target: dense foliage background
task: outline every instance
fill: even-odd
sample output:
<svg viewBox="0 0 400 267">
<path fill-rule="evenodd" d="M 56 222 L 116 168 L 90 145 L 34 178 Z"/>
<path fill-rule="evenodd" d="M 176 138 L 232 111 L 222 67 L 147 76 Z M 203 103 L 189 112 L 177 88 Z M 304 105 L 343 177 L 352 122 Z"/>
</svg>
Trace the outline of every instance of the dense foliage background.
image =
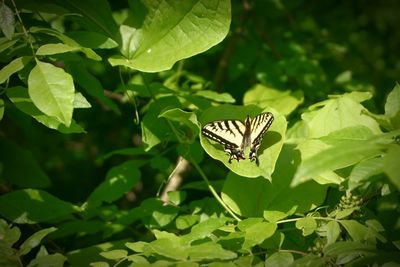
<svg viewBox="0 0 400 267">
<path fill-rule="evenodd" d="M 119 1 L 91 0 L 79 1 L 9 0 L 0 2 L 0 121 L 0 266 L 148 266 L 367 266 L 398 266 L 400 257 L 400 212 L 399 199 L 400 177 L 400 87 L 397 83 L 400 72 L 400 35 L 398 30 L 400 9 L 398 1 L 268 1 L 191 0 L 187 1 L 145 0 Z M 222 147 L 200 135 L 201 126 L 210 121 L 225 119 L 243 119 L 248 115 L 254 116 L 264 111 L 273 112 L 275 119 L 259 150 L 260 166 L 246 160 L 229 164 Z"/>
</svg>

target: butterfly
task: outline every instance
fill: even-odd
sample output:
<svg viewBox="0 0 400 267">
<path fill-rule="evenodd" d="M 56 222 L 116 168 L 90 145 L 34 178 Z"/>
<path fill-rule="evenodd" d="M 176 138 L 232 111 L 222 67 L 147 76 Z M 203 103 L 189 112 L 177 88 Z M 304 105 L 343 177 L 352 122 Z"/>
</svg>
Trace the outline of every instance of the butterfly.
<svg viewBox="0 0 400 267">
<path fill-rule="evenodd" d="M 244 153 L 244 149 L 250 145 L 250 151 L 249 155 L 250 161 L 255 161 L 258 167 L 259 163 L 257 152 L 261 144 L 264 135 L 274 120 L 273 114 L 269 112 L 265 112 L 258 115 L 252 119 L 250 116 L 247 116 L 244 122 L 237 120 L 226 120 L 214 121 L 206 124 L 202 129 L 202 134 L 208 138 L 221 144 L 224 145 L 224 151 L 230 156 L 229 163 L 234 159 L 238 161 L 245 158 Z"/>
</svg>

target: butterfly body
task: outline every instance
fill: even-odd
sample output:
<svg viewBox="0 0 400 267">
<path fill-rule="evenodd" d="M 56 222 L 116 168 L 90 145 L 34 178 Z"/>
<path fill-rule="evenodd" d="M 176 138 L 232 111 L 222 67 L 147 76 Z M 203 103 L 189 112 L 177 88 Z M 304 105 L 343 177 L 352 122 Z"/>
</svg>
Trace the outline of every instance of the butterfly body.
<svg viewBox="0 0 400 267">
<path fill-rule="evenodd" d="M 261 144 L 264 135 L 270 126 L 274 118 L 271 112 L 266 112 L 260 114 L 252 119 L 250 116 L 247 116 L 244 122 L 237 120 L 224 120 L 207 123 L 202 129 L 202 134 L 208 138 L 222 144 L 226 153 L 230 156 L 229 163 L 234 159 L 238 161 L 245 158 L 244 151 L 246 147 L 250 147 L 250 151 L 249 155 L 250 161 L 255 161 L 258 166 L 259 162 L 257 155 L 257 151 Z"/>
</svg>

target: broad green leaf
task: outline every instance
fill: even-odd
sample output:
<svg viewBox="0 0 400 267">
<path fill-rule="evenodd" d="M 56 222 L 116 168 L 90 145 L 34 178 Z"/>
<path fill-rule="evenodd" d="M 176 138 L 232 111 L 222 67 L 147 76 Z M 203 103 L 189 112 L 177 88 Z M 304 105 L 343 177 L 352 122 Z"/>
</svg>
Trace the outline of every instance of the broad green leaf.
<svg viewBox="0 0 400 267">
<path fill-rule="evenodd" d="M 35 259 L 31 260 L 27 267 L 31 267 L 38 266 L 38 267 L 42 266 L 63 267 L 67 259 L 65 256 L 59 253 L 54 253 L 54 254 L 42 256 L 43 257 L 36 257 Z"/>
<path fill-rule="evenodd" d="M 140 179 L 140 172 L 135 162 L 131 160 L 123 163 L 110 169 L 106 177 L 105 181 L 100 184 L 92 193 L 88 198 L 87 203 L 90 208 L 98 207 L 103 202 L 110 203 L 120 198 L 134 186 Z"/>
<path fill-rule="evenodd" d="M 157 0 L 156 2 L 149 0 L 145 0 L 136 6 L 132 8 L 136 18 L 143 18 L 140 22 L 140 28 L 123 25 L 120 32 L 123 40 L 123 53 L 125 58 L 115 57 L 110 58 L 109 61 L 113 66 L 120 65 L 126 66 L 138 70 L 148 72 L 158 72 L 164 70 L 170 69 L 174 63 L 182 59 L 187 58 L 207 50 L 224 39 L 229 30 L 231 11 L 230 1 L 226 0 L 203 0 L 175 1 Z"/>
<path fill-rule="evenodd" d="M 188 250 L 183 247 L 179 246 L 178 246 L 168 239 L 158 239 L 144 246 L 144 251 L 145 255 L 154 255 L 154 254 L 158 255 L 172 259 L 179 260 L 186 260 L 188 256 L 189 252 Z"/>
<path fill-rule="evenodd" d="M 28 88 L 29 95 L 37 108 L 47 115 L 57 118 L 62 123 L 69 127 L 71 123 L 72 118 L 74 95 L 75 90 L 72 78 L 70 75 L 60 68 L 48 63 L 37 61 L 37 65 L 34 67 L 29 75 L 28 82 L 29 87 Z"/>
<path fill-rule="evenodd" d="M 118 250 L 104 251 L 106 252 L 100 252 L 100 255 L 107 259 L 115 260 L 119 260 L 123 258 L 127 257 L 128 253 L 128 251 L 120 249 L 116 249 Z"/>
<path fill-rule="evenodd" d="M 7 91 L 7 95 L 9 98 L 15 105 L 18 109 L 25 113 L 44 125 L 49 128 L 54 129 L 66 134 L 71 133 L 83 133 L 86 131 L 72 119 L 71 126 L 67 127 L 54 117 L 46 115 L 39 110 L 32 102 L 28 94 L 28 89 L 20 86 L 16 87 L 10 88 Z"/>
<path fill-rule="evenodd" d="M 305 217 L 296 221 L 295 225 L 297 229 L 302 230 L 302 232 L 303 236 L 307 236 L 311 234 L 316 230 L 317 226 L 316 220 L 314 218 L 310 217 Z"/>
<path fill-rule="evenodd" d="M 82 46 L 85 47 L 96 49 L 111 49 L 117 47 L 118 47 L 118 43 L 116 42 L 112 39 L 104 35 L 97 32 L 81 31 L 70 31 L 65 33 L 67 36 L 74 40 Z"/>
<path fill-rule="evenodd" d="M 110 265 L 106 262 L 91 262 L 89 266 L 94 267 L 110 267 Z"/>
<path fill-rule="evenodd" d="M 139 264 L 142 264 L 142 266 L 145 266 L 145 264 L 150 264 L 144 256 L 139 255 L 135 254 L 134 254 L 127 256 L 127 260 L 132 261 L 134 263 L 138 264 L 137 266 L 141 266 Z"/>
<path fill-rule="evenodd" d="M 3 1 L 0 5 L 0 28 L 4 35 L 7 39 L 11 39 L 13 36 L 15 29 L 15 21 L 14 14 L 13 10 L 6 5 Z"/>
<path fill-rule="evenodd" d="M 56 30 L 48 28 L 35 27 L 31 27 L 30 30 L 31 33 L 41 33 L 56 37 L 57 38 L 63 42 L 66 46 L 60 45 L 56 45 L 56 46 L 49 44 L 45 46 L 44 50 L 45 54 L 47 53 L 51 54 L 67 52 L 76 49 L 83 52 L 87 57 L 94 60 L 99 61 L 101 60 L 101 57 L 92 50 L 93 49 L 83 47 L 79 45 L 76 41 L 72 39 L 60 32 Z"/>
<path fill-rule="evenodd" d="M 249 251 L 255 246 L 260 244 L 265 240 L 270 237 L 274 234 L 278 226 L 274 223 L 266 222 L 259 222 L 245 229 L 245 238 L 244 242 L 242 246 L 243 249 Z"/>
<path fill-rule="evenodd" d="M 159 116 L 167 119 L 171 121 L 174 121 L 179 122 L 187 126 L 191 129 L 191 133 L 189 137 L 189 138 L 192 137 L 193 138 L 198 135 L 199 131 L 199 124 L 196 117 L 195 113 L 191 112 L 183 111 L 182 109 L 176 108 L 172 108 L 174 109 L 169 109 L 161 113 Z"/>
<path fill-rule="evenodd" d="M 40 222 L 46 222 L 57 219 L 61 219 L 75 212 L 79 211 L 78 208 L 67 202 L 65 202 L 55 197 L 44 191 L 32 189 L 26 189 L 24 190 L 14 191 L 4 195 L 0 196 L 0 214 L 7 219 L 16 223 L 24 224 L 27 223 L 32 224 Z"/>
<path fill-rule="evenodd" d="M 260 163 L 258 167 L 254 162 L 252 162 L 248 159 L 249 149 L 248 147 L 245 151 L 246 160 L 236 161 L 228 162 L 229 157 L 224 151 L 224 146 L 208 139 L 201 134 L 200 135 L 200 140 L 201 144 L 207 153 L 213 158 L 223 162 L 225 166 L 235 173 L 242 176 L 252 178 L 262 176 L 271 181 L 271 176 L 274 171 L 276 162 L 283 145 L 287 123 L 285 117 L 272 110 L 262 110 L 255 106 L 240 106 L 222 105 L 220 106 L 210 108 L 203 112 L 202 116 L 200 119 L 201 124 L 204 125 L 209 122 L 217 120 L 224 120 L 228 119 L 241 120 L 243 121 L 247 115 L 254 117 L 262 112 L 271 111 L 274 116 L 274 120 L 270 128 L 266 133 L 258 151 L 258 155 Z"/>
<path fill-rule="evenodd" d="M 190 246 L 187 250 L 190 260 L 197 261 L 201 261 L 208 260 L 206 261 L 217 260 L 229 260 L 233 259 L 237 257 L 237 254 L 231 251 L 227 250 L 226 250 L 219 244 L 212 242 L 208 242 L 197 245 L 191 246 Z"/>
<path fill-rule="evenodd" d="M 104 95 L 104 91 L 103 87 L 99 81 L 90 73 L 88 71 L 84 66 L 83 62 L 69 62 L 66 64 L 66 68 L 73 77 L 74 81 L 86 91 L 90 95 L 98 99 L 117 114 L 120 114 L 120 111 L 117 105 L 109 98 Z"/>
<path fill-rule="evenodd" d="M 196 92 L 195 95 L 200 96 L 207 99 L 217 102 L 224 103 L 235 103 L 236 101 L 230 94 L 226 93 L 218 93 L 214 91 L 206 90 L 203 90 Z"/>
<path fill-rule="evenodd" d="M 296 167 L 296 162 L 299 162 L 299 153 L 294 149 L 294 145 L 284 145 L 277 162 L 276 168 L 272 178 L 272 183 L 260 177 L 256 179 L 247 179 L 231 173 L 226 177 L 223 189 L 222 188 L 221 196 L 225 203 L 236 213 L 246 217 L 263 217 L 264 211 L 280 211 L 285 213 L 297 207 L 296 212 L 305 213 L 319 206 L 324 202 L 327 188 L 327 186 L 322 186 L 313 181 L 309 181 L 294 188 L 290 187 Z"/>
<path fill-rule="evenodd" d="M 373 134 L 380 134 L 381 131 L 377 122 L 369 116 L 365 114 L 365 108 L 359 103 L 371 97 L 371 94 L 366 92 L 355 92 L 347 94 L 340 95 L 316 104 L 310 107 L 310 109 L 314 109 L 319 108 L 319 109 L 302 114 L 302 119 L 307 123 L 308 129 L 308 138 L 316 138 L 328 135 L 330 133 L 338 130 L 344 128 L 358 126 L 364 126 L 370 129 Z"/>
<path fill-rule="evenodd" d="M 336 257 L 342 254 L 346 254 L 351 252 L 354 251 L 371 251 L 375 249 L 375 246 L 371 244 L 358 242 L 344 241 L 339 241 L 328 245 L 324 247 L 324 254 L 328 256 Z"/>
<path fill-rule="evenodd" d="M 400 189 L 400 175 L 399 168 L 400 150 L 400 146 L 398 145 L 392 145 L 387 152 L 387 153 L 384 158 L 383 163 L 383 167 L 384 171 L 389 178 L 392 183 L 396 186 L 399 191 Z"/>
<path fill-rule="evenodd" d="M 53 44 L 45 44 L 39 47 L 36 52 L 36 55 L 42 55 L 40 56 L 49 55 L 60 54 L 62 53 L 79 51 L 79 48 L 74 46 L 71 46 L 66 44 L 60 43 L 57 43 Z"/>
<path fill-rule="evenodd" d="M 373 137 L 374 135 L 371 130 L 367 127 L 362 125 L 356 125 L 358 126 L 353 126 L 342 128 L 341 128 L 336 131 L 331 132 L 326 136 L 319 138 L 319 140 L 321 140 L 327 144 L 333 145 L 341 142 L 344 140 L 367 140 Z"/>
<path fill-rule="evenodd" d="M 276 252 L 268 257 L 265 261 L 264 266 L 267 267 L 282 267 L 291 266 L 294 260 L 294 258 L 292 254 L 288 252 Z"/>
<path fill-rule="evenodd" d="M 24 56 L 15 59 L 12 61 L 7 65 L 0 70 L 0 84 L 1 84 L 8 80 L 11 75 L 19 71 L 25 67 L 32 59 L 32 57 L 28 56 Z"/>
<path fill-rule="evenodd" d="M 106 222 L 99 220 L 70 220 L 64 223 L 58 224 L 58 228 L 56 232 L 52 234 L 52 238 L 58 239 L 59 238 L 66 238 L 67 236 L 76 235 L 81 236 L 93 234 L 98 233 L 104 230 L 104 228 L 108 226 Z"/>
<path fill-rule="evenodd" d="M 10 183 L 19 187 L 23 187 L 42 188 L 50 186 L 51 182 L 50 179 L 44 171 L 42 170 L 31 151 L 23 149 L 16 144 L 6 140 L 0 137 L 0 162 L 2 165 L 2 176 Z"/>
<path fill-rule="evenodd" d="M 18 254 L 22 256 L 22 255 L 26 255 L 28 253 L 34 248 L 39 245 L 43 238 L 50 233 L 55 231 L 57 229 L 54 227 L 50 227 L 52 228 L 42 229 L 35 233 L 23 242 L 20 247 Z"/>
<path fill-rule="evenodd" d="M 360 162 L 360 163 L 356 164 L 352 170 L 348 178 L 348 186 L 349 190 L 352 190 L 365 183 L 369 181 L 369 177 L 370 178 L 375 175 L 383 172 L 384 163 L 384 159 L 382 158 L 371 158 Z M 387 154 L 384 156 L 387 157 Z"/>
<path fill-rule="evenodd" d="M 322 173 L 350 166 L 368 158 L 372 158 L 381 154 L 384 148 L 385 147 L 373 138 L 373 139 L 367 141 L 361 140 L 345 140 L 335 146 L 326 149 L 302 161 L 293 179 L 291 186 L 295 186 L 301 183 L 309 180 Z"/>
<path fill-rule="evenodd" d="M 267 87 L 261 84 L 258 84 L 246 92 L 243 99 L 243 105 L 255 105 L 261 108 L 272 108 L 276 110 L 283 115 L 288 115 L 296 109 L 304 100 L 303 91 L 297 91 L 292 93 L 290 90 L 282 91 Z"/>
</svg>

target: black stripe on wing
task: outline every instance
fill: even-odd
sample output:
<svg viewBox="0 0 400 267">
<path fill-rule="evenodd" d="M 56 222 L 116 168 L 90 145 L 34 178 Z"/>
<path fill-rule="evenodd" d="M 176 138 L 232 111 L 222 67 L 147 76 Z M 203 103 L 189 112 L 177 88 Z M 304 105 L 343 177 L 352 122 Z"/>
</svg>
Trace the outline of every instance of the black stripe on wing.
<svg viewBox="0 0 400 267">
<path fill-rule="evenodd" d="M 257 147 L 260 143 L 266 131 L 268 130 L 274 119 L 273 114 L 269 112 L 265 112 L 260 114 L 253 119 L 251 123 L 251 144 L 253 147 Z"/>
</svg>

